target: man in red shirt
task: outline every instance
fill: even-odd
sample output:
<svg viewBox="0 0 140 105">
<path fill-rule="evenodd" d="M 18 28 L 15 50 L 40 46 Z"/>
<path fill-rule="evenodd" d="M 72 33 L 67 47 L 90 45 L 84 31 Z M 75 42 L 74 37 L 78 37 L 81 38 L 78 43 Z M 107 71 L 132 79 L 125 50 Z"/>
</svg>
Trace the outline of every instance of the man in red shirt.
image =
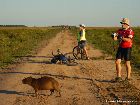
<svg viewBox="0 0 140 105">
<path fill-rule="evenodd" d="M 132 29 L 130 28 L 129 19 L 127 18 L 123 18 L 121 22 L 120 23 L 122 24 L 122 28 L 117 31 L 117 33 L 112 34 L 114 35 L 113 39 L 115 40 L 119 40 L 119 44 L 118 51 L 117 51 L 115 64 L 116 64 L 117 77 L 115 79 L 116 81 L 120 81 L 122 80 L 121 75 L 121 60 L 124 58 L 126 66 L 127 74 L 127 76 L 125 80 L 130 80 L 131 70 L 130 60 L 131 58 L 132 42 L 133 36 L 134 38 L 134 33 Z"/>
</svg>

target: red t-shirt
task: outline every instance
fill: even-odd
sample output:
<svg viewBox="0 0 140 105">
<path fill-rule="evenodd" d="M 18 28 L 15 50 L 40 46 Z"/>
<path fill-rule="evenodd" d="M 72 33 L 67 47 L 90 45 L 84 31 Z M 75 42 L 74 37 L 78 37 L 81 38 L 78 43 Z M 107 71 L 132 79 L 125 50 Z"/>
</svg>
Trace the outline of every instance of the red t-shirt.
<svg viewBox="0 0 140 105">
<path fill-rule="evenodd" d="M 132 39 L 134 36 L 134 33 L 132 29 L 130 28 L 126 29 L 128 30 L 119 29 L 117 32 L 119 36 L 119 37 L 130 38 Z M 132 46 L 132 40 L 131 41 L 127 42 L 129 41 L 121 41 L 120 43 L 120 47 L 125 48 L 131 48 Z"/>
</svg>

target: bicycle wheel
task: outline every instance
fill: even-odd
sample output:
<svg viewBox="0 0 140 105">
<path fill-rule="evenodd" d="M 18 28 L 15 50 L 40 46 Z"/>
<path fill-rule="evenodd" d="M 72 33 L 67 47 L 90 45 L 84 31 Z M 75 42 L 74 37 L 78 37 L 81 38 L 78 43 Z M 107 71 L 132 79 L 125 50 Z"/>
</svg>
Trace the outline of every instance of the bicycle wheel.
<svg viewBox="0 0 140 105">
<path fill-rule="evenodd" d="M 80 50 L 79 46 L 75 46 L 73 49 L 73 55 L 75 59 L 80 59 L 81 58 L 80 54 L 81 56 L 80 51 Z"/>
<path fill-rule="evenodd" d="M 86 53 L 85 55 L 84 49 L 82 49 L 80 50 L 81 58 L 82 60 L 86 59 Z"/>
</svg>

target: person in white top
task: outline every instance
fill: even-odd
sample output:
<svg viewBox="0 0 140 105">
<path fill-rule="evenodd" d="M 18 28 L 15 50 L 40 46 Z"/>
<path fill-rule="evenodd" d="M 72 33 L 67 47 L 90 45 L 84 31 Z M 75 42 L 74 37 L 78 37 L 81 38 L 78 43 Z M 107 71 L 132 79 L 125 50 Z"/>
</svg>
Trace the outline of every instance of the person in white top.
<svg viewBox="0 0 140 105">
<path fill-rule="evenodd" d="M 80 26 L 80 32 L 79 30 L 77 41 L 78 39 L 78 46 L 79 46 L 84 49 L 84 51 L 86 55 L 86 59 L 89 59 L 86 47 L 86 43 L 87 43 L 85 35 L 86 35 L 85 29 L 85 25 L 83 24 L 78 25 Z"/>
</svg>

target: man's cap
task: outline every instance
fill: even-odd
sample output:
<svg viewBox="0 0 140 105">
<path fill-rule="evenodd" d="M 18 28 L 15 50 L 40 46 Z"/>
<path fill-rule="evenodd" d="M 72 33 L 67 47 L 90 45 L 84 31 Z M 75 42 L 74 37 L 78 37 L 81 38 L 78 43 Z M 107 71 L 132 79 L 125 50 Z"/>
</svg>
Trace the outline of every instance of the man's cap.
<svg viewBox="0 0 140 105">
<path fill-rule="evenodd" d="M 123 18 L 121 22 L 119 23 L 124 24 L 130 25 L 129 20 L 128 18 Z"/>
<path fill-rule="evenodd" d="M 78 25 L 81 27 L 85 27 L 85 25 L 83 24 Z"/>
</svg>

